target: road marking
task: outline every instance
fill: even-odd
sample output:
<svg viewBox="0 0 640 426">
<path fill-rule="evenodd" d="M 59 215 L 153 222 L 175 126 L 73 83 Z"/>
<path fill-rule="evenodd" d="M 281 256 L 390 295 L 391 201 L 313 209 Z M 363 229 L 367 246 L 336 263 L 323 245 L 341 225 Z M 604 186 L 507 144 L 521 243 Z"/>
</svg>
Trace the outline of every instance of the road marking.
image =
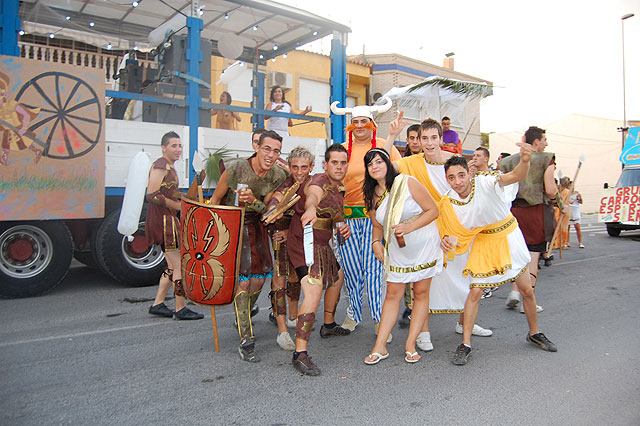
<svg viewBox="0 0 640 426">
<path fill-rule="evenodd" d="M 101 330 L 96 330 L 63 335 L 44 337 L 4 343 L 0 343 L 0 348 L 10 346 L 22 344 L 33 343 L 62 339 L 72 338 L 100 334 L 127 330 L 143 328 L 160 325 L 166 325 L 165 321 L 161 322 L 135 325 Z"/>
<path fill-rule="evenodd" d="M 0 343 L 0 348 L 22 344 L 36 343 L 60 339 L 70 339 L 78 337 L 95 335 L 100 334 L 123 331 L 143 328 L 161 325 L 166 325 L 166 321 L 159 321 L 157 322 L 128 326 L 99 330 L 88 331 L 62 335 L 43 337 L 12 342 Z M 216 317 L 227 316 L 234 313 L 233 311 L 228 311 L 230 312 L 217 313 Z M 259 309 L 264 310 L 270 308 L 270 304 L 269 306 L 262 307 Z"/>
<path fill-rule="evenodd" d="M 612 254 L 583 259 L 565 262 L 554 262 L 555 265 L 565 265 L 569 264 L 580 263 L 588 261 L 591 261 L 599 259 L 617 256 L 621 256 L 622 254 L 627 255 L 637 254 L 640 253 L 640 251 L 631 251 L 633 252 L 628 252 Z"/>
</svg>

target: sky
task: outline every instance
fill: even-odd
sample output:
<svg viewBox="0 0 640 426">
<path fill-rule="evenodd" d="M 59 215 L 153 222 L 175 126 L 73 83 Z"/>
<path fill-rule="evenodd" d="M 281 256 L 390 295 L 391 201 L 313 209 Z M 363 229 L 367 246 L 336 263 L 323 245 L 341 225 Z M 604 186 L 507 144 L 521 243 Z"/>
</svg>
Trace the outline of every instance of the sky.
<svg viewBox="0 0 640 426">
<path fill-rule="evenodd" d="M 481 131 L 486 132 L 520 131 L 531 125 L 543 126 L 570 114 L 577 114 L 623 120 L 622 45 L 622 16 L 630 12 L 636 15 L 624 21 L 627 120 L 640 120 L 640 0 L 540 0 L 533 2 L 506 0 L 464 0 L 432 1 L 396 0 L 392 2 L 329 0 L 313 2 L 301 0 L 277 0 L 349 26 L 352 30 L 348 37 L 347 55 L 362 54 L 396 53 L 441 66 L 446 53 L 455 52 L 455 70 L 494 82 L 494 94 L 481 102 Z M 303 47 L 309 50 L 329 54 L 331 36 Z"/>
</svg>

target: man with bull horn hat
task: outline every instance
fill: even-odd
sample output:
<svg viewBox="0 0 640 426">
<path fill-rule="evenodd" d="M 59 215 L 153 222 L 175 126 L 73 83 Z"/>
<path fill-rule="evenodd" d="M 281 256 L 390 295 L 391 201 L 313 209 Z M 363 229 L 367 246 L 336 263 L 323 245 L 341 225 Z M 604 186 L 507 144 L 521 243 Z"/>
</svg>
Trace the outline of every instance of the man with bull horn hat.
<svg viewBox="0 0 640 426">
<path fill-rule="evenodd" d="M 382 284 L 383 267 L 374 254 L 372 248 L 372 225 L 365 207 L 363 185 L 365 173 L 364 156 L 370 149 L 384 146 L 385 140 L 376 140 L 377 125 L 373 118 L 373 113 L 384 113 L 392 107 L 391 98 L 382 97 L 383 105 L 364 105 L 348 108 L 339 108 L 337 101 L 332 103 L 331 109 L 334 114 L 340 115 L 351 114 L 351 123 L 347 126 L 348 142 L 343 144 L 348 152 L 348 169 L 343 181 L 346 191 L 344 199 L 344 217 L 351 230 L 351 237 L 343 244 L 339 246 L 339 252 L 345 277 L 345 284 L 349 298 L 349 305 L 346 318 L 342 327 L 352 331 L 362 320 L 362 307 L 364 288 L 366 284 L 371 316 L 376 324 L 376 331 L 380 319 L 383 301 Z M 400 160 L 401 156 L 395 147 L 392 147 L 390 153 L 392 161 Z"/>
</svg>

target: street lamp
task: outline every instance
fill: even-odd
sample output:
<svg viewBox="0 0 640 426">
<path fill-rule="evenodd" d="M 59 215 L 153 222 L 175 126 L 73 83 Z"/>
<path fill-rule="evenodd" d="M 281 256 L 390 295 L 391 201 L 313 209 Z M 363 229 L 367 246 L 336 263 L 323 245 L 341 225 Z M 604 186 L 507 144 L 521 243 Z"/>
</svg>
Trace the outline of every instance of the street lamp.
<svg viewBox="0 0 640 426">
<path fill-rule="evenodd" d="M 628 130 L 626 116 L 626 93 L 625 70 L 625 64 L 624 41 L 624 21 L 629 18 L 633 17 L 634 13 L 624 14 L 621 18 L 622 34 L 622 61 L 623 83 L 623 127 L 619 129 L 622 134 L 622 149 L 624 149 L 625 137 L 626 133 Z"/>
</svg>

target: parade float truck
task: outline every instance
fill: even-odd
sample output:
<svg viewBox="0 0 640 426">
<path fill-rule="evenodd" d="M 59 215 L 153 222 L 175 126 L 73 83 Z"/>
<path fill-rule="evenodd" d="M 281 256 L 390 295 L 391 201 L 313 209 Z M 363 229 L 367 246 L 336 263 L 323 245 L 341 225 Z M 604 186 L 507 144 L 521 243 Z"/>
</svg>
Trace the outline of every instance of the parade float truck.
<svg viewBox="0 0 640 426">
<path fill-rule="evenodd" d="M 640 229 L 640 127 L 631 127 L 629 131 L 620 159 L 623 165 L 623 169 L 615 187 L 610 187 L 606 182 L 600 199 L 599 214 L 599 221 L 606 223 L 607 231 L 610 236 L 616 237 L 620 235 L 622 230 L 635 230 Z"/>
<path fill-rule="evenodd" d="M 35 296 L 50 290 L 64 278 L 74 258 L 85 265 L 99 269 L 108 276 L 126 285 L 141 286 L 156 284 L 166 265 L 161 246 L 147 244 L 144 227 L 146 206 L 142 211 L 138 230 L 128 239 L 117 230 L 124 195 L 132 157 L 142 150 L 151 161 L 161 156 L 160 140 L 163 134 L 172 130 L 180 135 L 183 146 L 183 156 L 176 164 L 181 188 L 187 188 L 194 151 L 203 159 L 220 148 L 229 149 L 231 157 L 247 157 L 253 153 L 250 133 L 246 132 L 197 127 L 197 152 L 190 148 L 190 126 L 105 118 L 105 94 L 116 96 L 112 91 L 105 91 L 103 71 L 0 55 L 0 88 L 5 95 L 0 100 L 0 129 L 3 139 L 0 173 L 0 297 L 9 298 Z M 283 157 L 296 145 L 306 145 L 316 156 L 316 168 L 320 168 L 328 139 L 287 137 L 283 146 Z"/>
</svg>

